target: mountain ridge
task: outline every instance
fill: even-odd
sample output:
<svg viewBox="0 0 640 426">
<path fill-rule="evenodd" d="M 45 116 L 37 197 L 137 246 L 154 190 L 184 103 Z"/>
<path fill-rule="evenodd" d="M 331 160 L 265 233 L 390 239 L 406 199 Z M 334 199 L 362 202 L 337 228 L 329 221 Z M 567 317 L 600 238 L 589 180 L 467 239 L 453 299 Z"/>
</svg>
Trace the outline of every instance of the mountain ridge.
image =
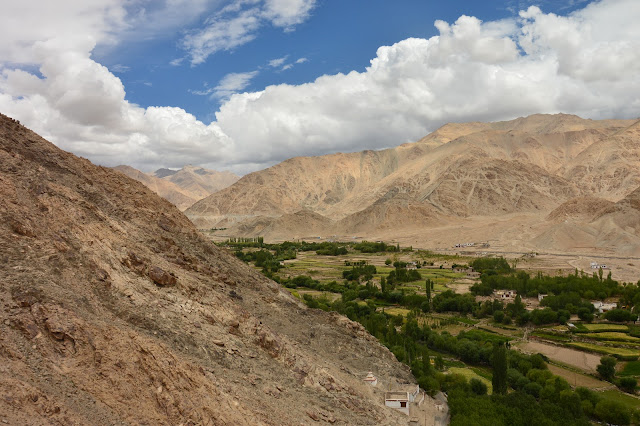
<svg viewBox="0 0 640 426">
<path fill-rule="evenodd" d="M 586 120 L 574 115 L 562 114 L 551 115 L 537 114 L 508 121 L 489 123 L 448 123 L 418 141 L 383 150 L 290 159 L 264 170 L 247 175 L 234 184 L 194 204 L 185 213 L 198 227 L 209 228 L 224 223 L 229 235 L 248 236 L 258 228 L 245 225 L 256 217 L 273 217 L 273 223 L 264 229 L 269 238 L 284 240 L 292 237 L 283 218 L 305 209 L 330 220 L 321 236 L 333 235 L 394 238 L 393 231 L 400 234 L 415 230 L 416 239 L 421 239 L 439 227 L 463 223 L 473 217 L 490 219 L 524 214 L 539 233 L 553 232 L 550 214 L 564 203 L 594 197 L 616 203 L 640 185 L 640 132 L 637 120 Z M 590 234 L 605 235 L 591 228 L 595 224 L 589 221 L 576 224 Z M 632 253 L 640 253 L 640 241 L 625 245 Z M 535 249 L 538 239 L 534 234 L 524 245 Z M 614 241 L 610 236 L 603 240 Z"/>
</svg>

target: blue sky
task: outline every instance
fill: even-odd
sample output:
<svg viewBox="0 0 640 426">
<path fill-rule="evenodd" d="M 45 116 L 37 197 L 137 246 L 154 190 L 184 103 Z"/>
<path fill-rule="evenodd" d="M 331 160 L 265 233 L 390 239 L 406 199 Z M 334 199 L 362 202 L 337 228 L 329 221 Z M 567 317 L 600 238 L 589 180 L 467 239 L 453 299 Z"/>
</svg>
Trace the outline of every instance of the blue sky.
<svg viewBox="0 0 640 426">
<path fill-rule="evenodd" d="M 291 157 L 384 148 L 417 140 L 447 122 L 506 120 L 535 113 L 572 113 L 588 118 L 634 118 L 640 116 L 640 4 L 635 0 L 498 1 L 280 0 L 63 0 L 25 0 L 6 4 L 0 22 L 0 111 L 16 118 L 61 147 L 107 167 L 125 163 L 145 171 L 194 164 L 243 174 L 266 167 Z"/>
<path fill-rule="evenodd" d="M 201 27 L 208 16 L 207 12 L 186 26 L 154 40 L 132 40 L 117 46 L 99 49 L 94 56 L 96 60 L 114 71 L 127 87 L 127 99 L 144 107 L 169 105 L 182 107 L 202 121 L 211 121 L 222 100 L 216 97 L 193 94 L 216 86 L 227 74 L 257 72 L 243 90 L 258 91 L 269 85 L 280 84 L 303 84 L 325 74 L 347 73 L 353 70 L 364 71 L 379 46 L 389 45 L 411 37 L 428 38 L 439 33 L 433 24 L 437 19 L 452 22 L 462 15 L 474 16 L 484 21 L 493 21 L 512 17 L 532 4 L 540 5 L 547 12 L 566 14 L 580 7 L 584 2 L 569 1 L 523 2 L 496 0 L 479 1 L 474 0 L 439 1 L 419 0 L 407 0 L 396 2 L 385 0 L 359 0 L 337 1 L 321 0 L 316 2 L 308 18 L 288 32 L 267 23 L 259 31 L 255 39 L 233 49 L 220 51 L 207 58 L 206 62 L 192 66 L 186 59 L 178 66 L 170 65 L 171 61 L 184 57 L 186 52 L 179 45 L 185 31 Z M 281 66 L 269 67 L 269 61 L 285 59 Z"/>
</svg>

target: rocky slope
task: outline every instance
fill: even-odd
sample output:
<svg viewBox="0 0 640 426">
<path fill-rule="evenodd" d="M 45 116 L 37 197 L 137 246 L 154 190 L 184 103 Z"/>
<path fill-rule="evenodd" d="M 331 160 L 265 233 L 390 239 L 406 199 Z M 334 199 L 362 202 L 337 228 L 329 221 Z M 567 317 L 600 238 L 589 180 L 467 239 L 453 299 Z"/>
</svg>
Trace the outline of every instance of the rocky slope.
<svg viewBox="0 0 640 426">
<path fill-rule="evenodd" d="M 221 172 L 188 165 L 179 170 L 160 169 L 151 174 L 142 172 L 130 166 L 122 165 L 114 168 L 130 177 L 139 181 L 162 197 L 168 200 L 182 211 L 186 209 L 197 201 L 236 182 L 240 177 L 227 171 Z"/>
<path fill-rule="evenodd" d="M 413 234 L 413 246 L 438 232 L 443 233 L 451 227 L 465 227 L 476 239 L 495 240 L 496 236 L 486 224 L 500 222 L 504 229 L 526 228 L 527 232 L 501 233 L 496 242 L 531 249 L 556 245 L 568 248 L 576 247 L 562 235 L 576 233 L 589 234 L 589 241 L 580 246 L 614 249 L 615 236 L 622 228 L 611 222 L 591 223 L 595 216 L 584 214 L 579 218 L 572 213 L 571 230 L 557 220 L 563 212 L 594 210 L 593 199 L 601 200 L 599 207 L 620 201 L 640 185 L 640 125 L 633 120 L 587 120 L 571 115 L 535 115 L 504 122 L 447 124 L 419 141 L 384 150 L 291 159 L 265 170 L 247 175 L 233 185 L 196 203 L 185 212 L 197 226 L 212 227 L 223 223 L 229 235 L 246 236 L 262 235 L 274 239 L 284 239 L 299 235 L 285 219 L 300 210 L 313 211 L 332 222 L 324 225 L 324 232 L 307 234 L 327 236 L 335 235 L 393 239 Z M 272 225 L 261 229 L 249 225 L 258 218 L 272 217 Z M 626 245 L 630 253 L 640 253 L 640 239 Z M 450 248 L 455 240 L 443 243 Z"/>
<path fill-rule="evenodd" d="M 363 385 L 362 379 L 367 370 L 375 371 L 385 389 L 412 382 L 408 370 L 360 326 L 345 318 L 306 308 L 277 285 L 206 241 L 175 207 L 138 182 L 110 169 L 96 166 L 59 149 L 7 117 L 0 115 L 0 384 L 0 422 L 11 424 L 160 424 L 271 425 L 324 423 L 349 424 L 406 424 L 406 417 L 383 406 L 381 389 Z"/>
</svg>

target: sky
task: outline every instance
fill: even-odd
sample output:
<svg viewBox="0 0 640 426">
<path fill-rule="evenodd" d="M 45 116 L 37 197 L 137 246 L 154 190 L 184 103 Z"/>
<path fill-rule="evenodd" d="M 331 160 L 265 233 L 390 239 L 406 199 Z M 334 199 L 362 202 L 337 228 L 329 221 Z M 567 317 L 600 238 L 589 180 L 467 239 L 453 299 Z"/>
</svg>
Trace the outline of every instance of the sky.
<svg viewBox="0 0 640 426">
<path fill-rule="evenodd" d="M 243 174 L 270 166 L 291 157 L 386 148 L 417 140 L 448 122 L 507 120 L 535 113 L 570 113 L 590 118 L 640 118 L 640 0 L 484 0 L 397 0 L 91 0 L 23 0 L 4 4 L 0 28 L 0 112 L 17 119 L 63 149 L 105 166 L 127 164 L 144 171 L 190 164 Z"/>
</svg>

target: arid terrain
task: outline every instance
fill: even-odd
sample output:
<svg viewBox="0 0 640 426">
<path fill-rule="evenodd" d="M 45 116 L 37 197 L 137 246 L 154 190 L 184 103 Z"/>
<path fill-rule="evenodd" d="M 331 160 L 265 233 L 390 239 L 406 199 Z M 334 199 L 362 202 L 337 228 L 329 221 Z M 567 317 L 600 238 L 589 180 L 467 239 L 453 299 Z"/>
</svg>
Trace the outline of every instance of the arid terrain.
<svg viewBox="0 0 640 426">
<path fill-rule="evenodd" d="M 4 115 L 0 115 L 0 337 L 0 422 L 10 424 L 132 424 L 165 425 L 316 424 L 406 424 L 407 417 L 383 405 L 382 391 L 415 383 L 407 368 L 358 324 L 336 314 L 309 309 L 281 287 L 207 241 L 181 212 L 142 184 L 111 169 L 99 167 L 63 151 Z M 375 372 L 381 382 L 375 389 L 362 381 L 368 370 Z"/>
<path fill-rule="evenodd" d="M 166 199 L 183 211 L 197 201 L 234 183 L 240 178 L 236 175 L 227 171 L 221 172 L 188 165 L 179 170 L 160 169 L 153 173 L 145 173 L 126 165 L 116 166 L 115 169 L 134 179 L 139 181 L 162 197 Z"/>
<path fill-rule="evenodd" d="M 185 213 L 200 228 L 226 228 L 219 236 L 263 236 L 269 240 L 298 239 L 385 240 L 427 249 L 457 252 L 468 249 L 456 248 L 455 244 L 476 243 L 471 252 L 492 252 L 518 257 L 530 252 L 559 257 L 552 261 L 561 263 L 561 268 L 588 268 L 591 261 L 614 265 L 615 277 L 636 281 L 640 273 L 640 151 L 640 124 L 634 120 L 587 120 L 571 115 L 536 115 L 505 122 L 447 124 L 419 141 L 384 150 L 291 159 L 264 170 L 247 175 L 234 184 L 194 204 Z"/>
</svg>

